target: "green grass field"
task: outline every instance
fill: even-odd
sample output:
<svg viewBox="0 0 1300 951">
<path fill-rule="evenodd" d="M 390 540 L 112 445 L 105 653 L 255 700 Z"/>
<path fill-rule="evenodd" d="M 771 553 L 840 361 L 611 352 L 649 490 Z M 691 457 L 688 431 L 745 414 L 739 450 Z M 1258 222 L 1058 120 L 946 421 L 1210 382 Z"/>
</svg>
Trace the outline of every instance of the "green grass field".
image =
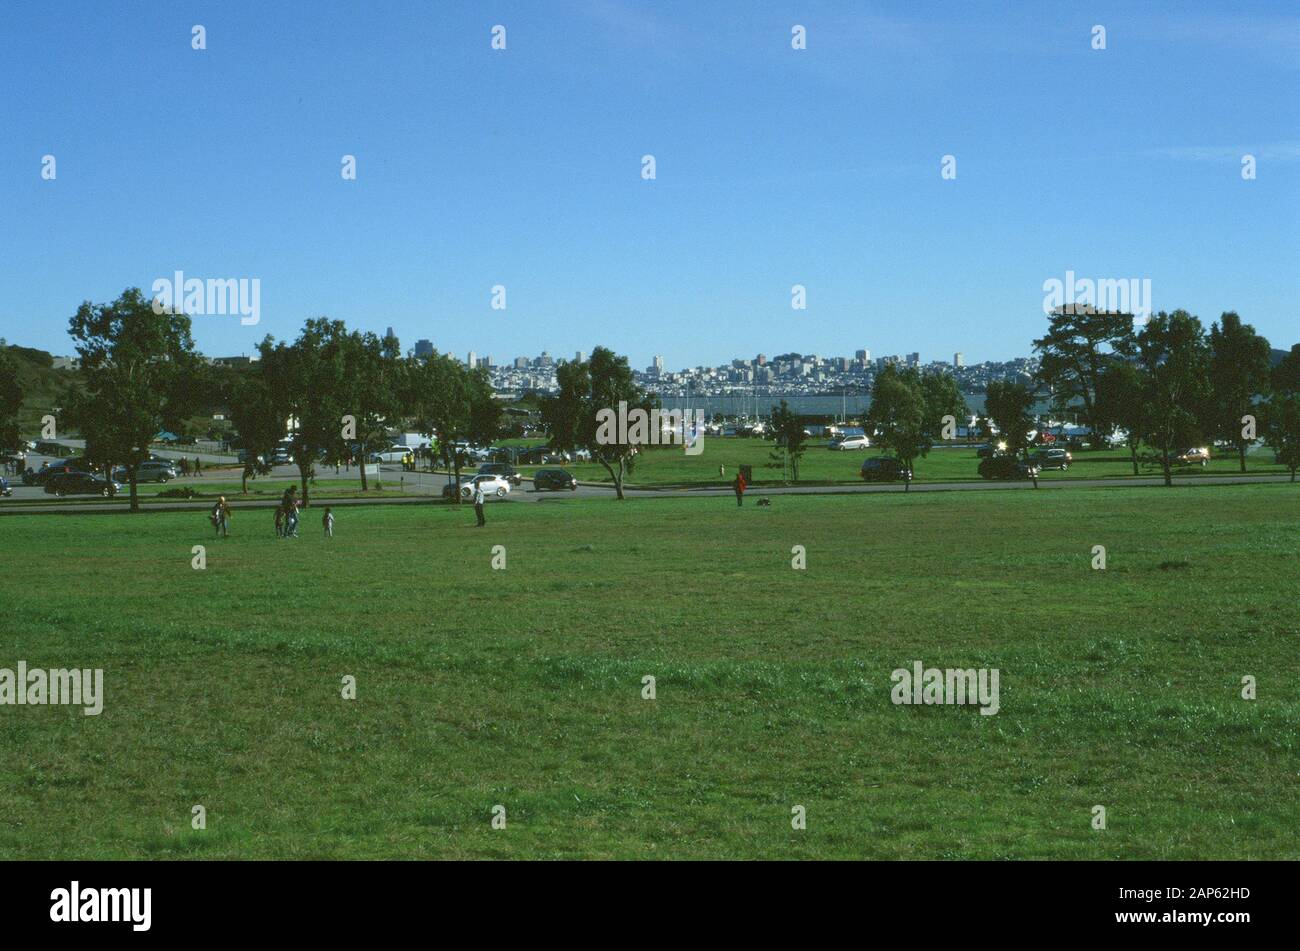
<svg viewBox="0 0 1300 951">
<path fill-rule="evenodd" d="M 299 540 L 276 540 L 269 512 L 235 509 L 231 539 L 214 540 L 202 514 L 10 516 L 0 520 L 1 667 L 103 667 L 106 707 L 96 718 L 70 707 L 0 706 L 0 858 L 600 857 L 605 858 L 1300 858 L 1300 651 L 1300 491 L 1281 484 L 1027 492 L 969 492 L 775 498 L 767 510 L 721 498 L 488 505 L 489 527 L 474 529 L 472 510 L 446 505 L 340 508 L 335 539 L 325 542 L 314 506 Z M 894 706 L 889 673 L 919 660 L 928 666 L 999 668 L 1001 712 L 988 717 L 969 706 Z M 191 569 L 192 545 L 207 545 L 207 570 Z M 1258 678 L 1258 700 L 1241 699 L 1242 676 Z M 1107 570 L 1090 569 L 1092 546 L 1107 547 Z M 791 806 L 807 807 L 807 830 L 791 829 Z M 807 570 L 791 569 L 791 546 L 806 546 Z M 189 828 L 194 804 L 207 808 L 207 830 Z M 642 700 L 642 676 L 657 677 L 657 700 Z M 1106 806 L 1108 829 L 1093 831 L 1091 808 Z M 358 699 L 341 698 L 343 676 L 356 676 Z M 506 546 L 507 569 L 491 568 L 493 545 Z M 507 807 L 506 829 L 490 827 L 494 804 Z"/>
</svg>

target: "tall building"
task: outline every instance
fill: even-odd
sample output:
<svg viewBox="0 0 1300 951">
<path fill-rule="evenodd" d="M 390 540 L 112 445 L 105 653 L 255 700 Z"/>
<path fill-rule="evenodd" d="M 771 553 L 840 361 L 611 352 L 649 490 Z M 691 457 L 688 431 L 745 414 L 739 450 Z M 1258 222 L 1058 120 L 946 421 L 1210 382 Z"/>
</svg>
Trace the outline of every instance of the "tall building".
<svg viewBox="0 0 1300 951">
<path fill-rule="evenodd" d="M 861 349 L 855 352 L 855 360 L 859 365 L 864 366 L 868 365 L 871 360 L 871 353 L 869 349 Z"/>
<path fill-rule="evenodd" d="M 517 369 L 526 369 L 529 365 L 529 359 L 523 356 L 515 357 L 514 366 Z"/>
<path fill-rule="evenodd" d="M 477 366 L 477 356 L 476 352 L 471 350 L 468 354 L 466 363 L 471 370 Z"/>
<path fill-rule="evenodd" d="M 956 368 L 960 368 L 964 367 L 964 360 L 962 352 L 955 352 L 953 359 L 953 366 Z"/>
<path fill-rule="evenodd" d="M 583 351 L 579 350 L 575 353 L 575 363 L 581 363 L 585 362 L 586 356 Z"/>
<path fill-rule="evenodd" d="M 766 356 L 762 353 L 758 353 L 756 359 L 757 365 L 761 367 L 766 366 L 767 360 Z"/>
<path fill-rule="evenodd" d="M 431 341 L 427 339 L 421 339 L 416 341 L 414 349 L 415 356 L 420 357 L 424 357 L 431 356 L 434 348 Z"/>
<path fill-rule="evenodd" d="M 653 364 L 656 374 L 662 375 L 664 366 L 663 356 L 659 355 L 656 355 L 653 360 Z"/>
<path fill-rule="evenodd" d="M 907 365 L 914 367 L 918 367 L 920 364 L 920 357 L 919 352 L 914 352 L 907 355 Z"/>
</svg>

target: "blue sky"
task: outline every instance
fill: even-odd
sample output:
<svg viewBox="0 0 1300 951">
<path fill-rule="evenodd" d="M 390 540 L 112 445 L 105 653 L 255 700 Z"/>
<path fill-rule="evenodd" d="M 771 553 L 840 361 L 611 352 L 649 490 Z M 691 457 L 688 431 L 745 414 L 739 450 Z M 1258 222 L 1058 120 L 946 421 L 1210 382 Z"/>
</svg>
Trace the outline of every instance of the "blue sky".
<svg viewBox="0 0 1300 951">
<path fill-rule="evenodd" d="M 325 315 L 461 355 L 567 355 L 604 343 L 643 366 L 660 353 L 670 368 L 794 350 L 829 355 L 920 351 L 925 361 L 963 351 L 968 362 L 1024 355 L 1044 324 L 1042 283 L 1052 277 L 1150 278 L 1156 309 L 1189 308 L 1207 322 L 1233 308 L 1280 347 L 1300 341 L 1295 306 L 1300 247 L 1300 4 L 1284 3 L 627 2 L 616 0 L 497 3 L 18 2 L 7 2 L 0 32 L 0 337 L 66 354 L 66 322 L 82 299 L 102 301 L 180 269 L 189 277 L 261 279 L 261 324 L 243 327 L 235 316 L 195 316 L 196 342 L 212 356 L 250 352 L 261 336 L 293 337 L 306 317 Z M 806 285 L 808 309 L 791 310 L 790 286 Z M 791 50 L 791 25 L 807 27 L 807 50 Z M 1258 158 L 1258 179 L 1242 181 L 1242 154 Z M 356 155 L 357 181 L 341 179 L 342 155 Z M 507 50 L 490 49 L 492 25 L 506 26 Z M 641 179 L 641 155 L 656 156 L 657 180 Z M 1106 26 L 1107 50 L 1090 48 L 1092 25 Z M 940 178 L 942 155 L 957 157 L 957 179 Z M 505 285 L 507 309 L 490 309 L 490 288 Z M 191 50 L 192 25 L 206 27 L 207 50 Z M 41 180 L 43 155 L 56 156 L 57 179 Z"/>
</svg>

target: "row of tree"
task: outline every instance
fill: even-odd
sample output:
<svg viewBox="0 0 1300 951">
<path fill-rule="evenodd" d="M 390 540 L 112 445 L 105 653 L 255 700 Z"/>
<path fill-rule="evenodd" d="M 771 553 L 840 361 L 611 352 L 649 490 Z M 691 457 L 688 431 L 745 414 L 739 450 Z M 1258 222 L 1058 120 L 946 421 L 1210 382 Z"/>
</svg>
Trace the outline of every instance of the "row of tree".
<svg viewBox="0 0 1300 951">
<path fill-rule="evenodd" d="M 288 429 L 305 499 L 316 465 L 360 461 L 389 444 L 391 430 L 401 427 L 435 435 L 441 463 L 459 479 L 465 458 L 457 445 L 491 443 L 501 432 L 501 412 L 484 369 L 470 369 L 449 354 L 403 358 L 396 339 L 348 329 L 341 320 L 310 319 L 293 342 L 267 338 L 259 345 L 260 357 L 245 373 L 218 378 L 194 348 L 189 316 L 157 309 L 138 289 L 129 289 L 111 304 L 82 303 L 68 327 L 80 359 L 79 386 L 67 394 L 59 426 L 83 433 L 88 461 L 128 472 L 132 509 L 138 508 L 136 473 L 158 431 L 177 428 L 201 406 L 211 405 L 213 389 L 238 432 L 245 460 L 243 480 L 266 472 Z M 1233 313 L 1226 313 L 1206 332 L 1197 318 L 1182 310 L 1158 314 L 1137 330 L 1129 314 L 1061 311 L 1051 316 L 1047 334 L 1034 342 L 1042 361 L 1036 386 L 1002 380 L 987 387 L 984 424 L 1014 453 L 1027 452 L 1037 423 L 1033 409 L 1040 387 L 1049 389 L 1055 412 L 1081 414 L 1097 435 L 1124 430 L 1136 475 L 1141 445 L 1154 450 L 1168 482 L 1177 452 L 1208 437 L 1237 446 L 1244 472 L 1246 449 L 1262 434 L 1294 475 L 1300 464 L 1300 344 L 1273 367 L 1268 343 Z M 599 413 L 619 406 L 650 411 L 660 402 L 637 385 L 627 359 L 598 346 L 587 362 L 562 364 L 557 371 L 558 392 L 540 401 L 541 420 L 554 450 L 586 450 L 608 473 L 621 500 L 640 447 L 600 438 Z M 949 434 L 945 427 L 970 415 L 954 377 L 890 366 L 876 378 L 866 422 L 869 431 L 908 468 Z M 805 442 L 803 420 L 783 402 L 771 415 L 777 449 L 796 481 Z M 0 445 L 16 444 L 21 395 L 0 351 Z M 358 473 L 363 491 L 370 487 L 364 464 Z"/>
<path fill-rule="evenodd" d="M 1140 446 L 1152 450 L 1164 473 L 1166 484 L 1171 484 L 1171 471 L 1179 451 L 1211 440 L 1234 446 L 1244 473 L 1248 449 L 1262 437 L 1294 474 L 1300 465 L 1300 344 L 1273 367 L 1269 342 L 1232 312 L 1226 312 L 1206 331 L 1200 319 L 1184 310 L 1158 313 L 1137 329 L 1130 314 L 1069 308 L 1059 310 L 1050 316 L 1048 332 L 1033 343 L 1041 358 L 1038 383 L 1050 391 L 1054 411 L 1065 415 L 1080 408 L 1097 444 L 1115 430 L 1124 431 L 1135 475 L 1138 471 Z M 1034 421 L 1025 419 L 1031 401 L 1020 410 L 1026 394 L 1015 383 L 991 387 L 985 408 L 1011 450 L 1024 449 Z"/>
<path fill-rule="evenodd" d="M 459 476 L 465 456 L 456 450 L 456 443 L 488 443 L 498 436 L 501 414 L 484 369 L 472 370 L 448 355 L 402 358 L 397 339 L 348 329 L 342 321 L 309 319 L 296 340 L 278 342 L 269 336 L 259 345 L 260 357 L 245 374 L 218 376 L 195 349 L 188 315 L 155 308 L 139 289 L 131 288 L 110 304 L 82 303 L 68 326 L 80 359 L 79 385 L 65 394 L 58 421 L 60 430 L 78 430 L 86 440 L 86 461 L 110 472 L 121 466 L 127 473 L 132 511 L 138 510 L 137 473 L 159 431 L 181 429 L 186 419 L 215 400 L 224 406 L 237 431 L 244 458 L 243 480 L 270 471 L 270 463 L 288 430 L 305 500 L 316 465 L 358 460 L 362 490 L 369 489 L 364 461 L 375 450 L 387 448 L 390 430 L 404 424 L 435 435 L 444 464 Z M 23 400 L 0 355 L 0 445 L 18 444 L 17 414 Z"/>
</svg>

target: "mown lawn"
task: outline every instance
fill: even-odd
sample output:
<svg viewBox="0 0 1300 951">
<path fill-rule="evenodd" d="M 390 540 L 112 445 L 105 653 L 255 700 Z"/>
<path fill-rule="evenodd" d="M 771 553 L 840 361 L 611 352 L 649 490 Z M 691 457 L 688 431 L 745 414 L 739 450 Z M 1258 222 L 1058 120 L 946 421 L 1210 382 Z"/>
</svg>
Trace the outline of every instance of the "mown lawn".
<svg viewBox="0 0 1300 951">
<path fill-rule="evenodd" d="M 722 499 L 490 504 L 488 528 L 474 529 L 472 510 L 442 505 L 340 508 L 334 540 L 320 538 L 319 509 L 307 510 L 301 540 L 276 540 L 269 512 L 235 510 L 230 540 L 215 540 L 201 513 L 7 517 L 0 521 L 0 667 L 103 667 L 106 708 L 95 718 L 68 707 L 0 706 L 0 858 L 254 857 L 971 858 L 1300 858 L 1300 650 L 1300 492 L 1288 485 L 774 498 L 767 510 Z M 928 666 L 999 668 L 1001 712 L 982 717 L 973 706 L 894 706 L 889 673 L 919 660 Z M 207 570 L 191 569 L 192 545 L 207 546 Z M 189 828 L 194 804 L 207 807 L 207 830 Z M 791 829 L 791 806 L 807 807 L 807 830 Z M 1090 569 L 1093 545 L 1107 547 L 1107 570 Z M 1244 675 L 1258 678 L 1258 700 L 1240 698 Z M 1093 831 L 1091 808 L 1105 805 L 1109 828 Z M 793 545 L 807 548 L 807 570 L 791 569 Z M 657 678 L 657 700 L 641 699 L 644 675 Z M 343 676 L 356 677 L 358 699 L 341 698 Z M 489 825 L 495 804 L 507 807 L 505 830 Z M 506 570 L 492 569 L 493 545 L 505 546 Z"/>
</svg>

